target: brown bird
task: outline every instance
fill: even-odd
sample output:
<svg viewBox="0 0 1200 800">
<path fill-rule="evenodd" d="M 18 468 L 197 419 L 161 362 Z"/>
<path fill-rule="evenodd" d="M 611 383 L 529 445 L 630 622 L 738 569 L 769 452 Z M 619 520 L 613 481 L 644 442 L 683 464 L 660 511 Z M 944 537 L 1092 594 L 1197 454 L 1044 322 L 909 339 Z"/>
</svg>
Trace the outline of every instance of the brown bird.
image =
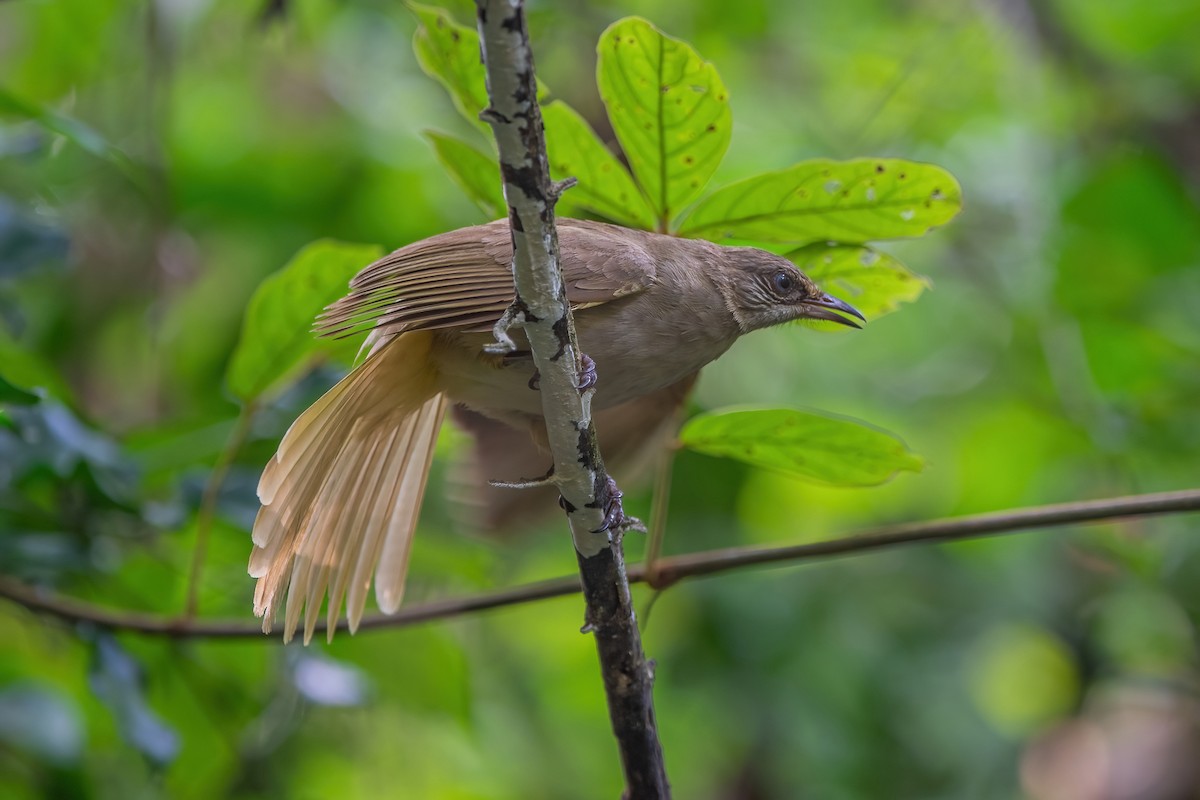
<svg viewBox="0 0 1200 800">
<path fill-rule="evenodd" d="M 285 640 L 292 638 L 304 609 L 304 641 L 310 640 L 327 593 L 327 625 L 332 633 L 344 598 L 352 632 L 362 617 L 373 572 L 378 607 L 391 614 L 400 604 L 413 536 L 438 432 L 448 404 L 477 440 L 475 469 L 485 477 L 518 478 L 504 469 L 526 469 L 531 455 L 545 449 L 546 436 L 534 364 L 519 334 L 517 351 L 502 356 L 485 352 L 494 325 L 513 299 L 510 231 L 507 219 L 442 234 L 404 247 L 363 269 L 352 281 L 349 295 L 327 308 L 318 320 L 320 334 L 337 337 L 370 330 L 365 360 L 293 422 L 261 478 L 249 571 L 257 580 L 254 605 L 268 632 L 285 591 Z M 863 316 L 848 304 L 825 293 L 789 261 L 758 249 L 724 246 L 581 220 L 558 220 L 561 265 L 582 352 L 590 356 L 599 377 L 592 403 L 603 453 L 611 446 L 630 459 L 657 440 L 655 434 L 667 429 L 699 370 L 723 354 L 741 334 L 797 319 L 827 320 L 858 327 L 843 315 Z"/>
</svg>

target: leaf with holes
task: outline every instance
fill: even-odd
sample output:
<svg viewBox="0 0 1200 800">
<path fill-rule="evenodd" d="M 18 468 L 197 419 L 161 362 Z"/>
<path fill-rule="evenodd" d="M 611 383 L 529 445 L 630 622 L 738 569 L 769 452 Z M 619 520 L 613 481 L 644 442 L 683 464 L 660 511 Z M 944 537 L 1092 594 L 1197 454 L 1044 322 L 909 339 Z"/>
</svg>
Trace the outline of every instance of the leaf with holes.
<svg viewBox="0 0 1200 800">
<path fill-rule="evenodd" d="M 552 176 L 558 181 L 573 176 L 579 183 L 562 195 L 557 210 L 565 216 L 596 216 L 629 227 L 650 230 L 655 228 L 655 212 L 620 161 L 608 150 L 584 119 L 574 110 L 560 101 L 554 101 L 542 109 Z"/>
<path fill-rule="evenodd" d="M 665 230 L 672 219 L 702 191 L 727 150 L 733 121 L 726 90 L 713 64 L 705 61 L 685 42 L 666 36 L 646 20 L 634 17 L 616 22 L 603 33 L 598 44 L 597 83 L 611 123 L 634 174 L 656 212 L 660 228 Z"/>
<path fill-rule="evenodd" d="M 433 131 L 423 133 L 433 146 L 438 159 L 454 180 L 491 220 L 506 215 L 506 204 L 503 196 L 500 173 L 496 159 L 473 145 L 451 136 Z"/>
<path fill-rule="evenodd" d="M 343 344 L 319 340 L 311 333 L 312 322 L 320 311 L 345 293 L 349 280 L 362 268 L 382 256 L 384 250 L 376 245 L 350 244 L 321 239 L 306 246 L 285 266 L 262 282 L 250 300 L 239 340 L 225 375 L 229 388 L 241 400 L 249 402 L 278 387 L 317 357 L 344 350 Z"/>
<path fill-rule="evenodd" d="M 915 301 L 930 284 L 927 279 L 910 271 L 899 261 L 890 255 L 863 246 L 831 245 L 820 243 L 797 249 L 785 255 L 824 290 L 852 304 L 871 321 L 895 310 L 903 303 Z M 844 331 L 849 329 L 839 325 L 831 325 L 829 329 Z"/>
<path fill-rule="evenodd" d="M 783 408 L 757 409 L 747 408 L 716 411 L 692 418 L 682 429 L 678 438 L 684 446 L 707 455 L 734 459 L 759 467 L 777 470 L 825 484 L 837 486 L 870 486 L 884 483 L 901 471 L 921 471 L 925 463 L 895 435 L 854 419 L 809 411 Z"/>
<path fill-rule="evenodd" d="M 860 159 L 848 161 L 818 160 L 804 162 L 784 170 L 756 176 L 719 189 L 700 202 L 680 226 L 680 235 L 714 240 L 733 238 L 754 241 L 805 244 L 824 241 L 859 243 L 873 240 L 922 236 L 932 228 L 950 221 L 962 208 L 961 187 L 949 172 L 929 164 L 893 159 Z"/>
<path fill-rule="evenodd" d="M 479 117 L 479 113 L 488 106 L 485 71 L 480 59 L 480 44 L 476 30 L 457 24 L 445 10 L 411 3 L 411 8 L 418 18 L 418 25 L 414 38 L 414 48 L 418 62 L 424 71 L 444 86 L 456 107 L 469 122 L 487 131 L 487 125 Z"/>
</svg>

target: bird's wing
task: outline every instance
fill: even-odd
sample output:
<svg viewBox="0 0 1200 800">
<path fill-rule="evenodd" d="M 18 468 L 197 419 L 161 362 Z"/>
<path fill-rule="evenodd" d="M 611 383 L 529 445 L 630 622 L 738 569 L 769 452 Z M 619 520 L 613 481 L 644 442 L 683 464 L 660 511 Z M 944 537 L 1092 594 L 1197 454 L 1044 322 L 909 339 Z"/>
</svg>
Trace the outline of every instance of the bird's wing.
<svg viewBox="0 0 1200 800">
<path fill-rule="evenodd" d="M 568 298 L 574 308 L 591 306 L 639 293 L 653 285 L 657 279 L 657 262 L 644 245 L 650 234 L 604 223 L 562 218 L 559 225 L 560 256 Z"/>
<path fill-rule="evenodd" d="M 316 323 L 321 335 L 336 337 L 349 336 L 379 326 L 388 334 L 411 330 L 457 328 L 472 331 L 489 331 L 514 298 L 510 266 L 512 250 L 507 220 L 501 220 L 490 224 L 457 230 L 408 245 L 364 268 L 351 282 L 351 292 L 325 310 Z M 592 306 L 640 292 L 655 282 L 655 261 L 638 241 L 647 234 L 601 223 L 562 219 L 558 225 L 561 257 L 568 298 L 575 308 Z"/>
</svg>

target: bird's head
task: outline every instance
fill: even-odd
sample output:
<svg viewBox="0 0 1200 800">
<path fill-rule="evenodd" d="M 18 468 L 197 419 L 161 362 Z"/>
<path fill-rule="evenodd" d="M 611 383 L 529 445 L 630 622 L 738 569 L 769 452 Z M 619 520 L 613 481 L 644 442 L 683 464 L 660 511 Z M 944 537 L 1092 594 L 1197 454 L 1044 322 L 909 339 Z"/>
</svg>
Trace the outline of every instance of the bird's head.
<svg viewBox="0 0 1200 800">
<path fill-rule="evenodd" d="M 865 321 L 865 317 L 850 304 L 823 291 L 807 276 L 788 260 L 755 248 L 723 247 L 730 270 L 724 272 L 726 279 L 722 288 L 726 303 L 743 333 L 787 322 L 804 319 L 825 320 L 856 328 L 862 327 L 850 317 Z"/>
</svg>

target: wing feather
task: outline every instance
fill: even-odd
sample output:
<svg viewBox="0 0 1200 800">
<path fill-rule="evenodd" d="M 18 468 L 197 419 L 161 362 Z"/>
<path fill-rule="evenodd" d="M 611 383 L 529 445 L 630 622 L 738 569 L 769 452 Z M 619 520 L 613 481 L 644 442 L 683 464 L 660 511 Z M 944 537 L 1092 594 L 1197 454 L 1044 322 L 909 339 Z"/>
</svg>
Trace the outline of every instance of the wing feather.
<svg viewBox="0 0 1200 800">
<path fill-rule="evenodd" d="M 317 330 L 324 336 L 345 337 L 384 325 L 389 333 L 446 328 L 489 329 L 513 300 L 511 263 L 512 252 L 507 219 L 483 225 L 457 230 L 406 246 L 363 269 L 351 282 L 351 293 L 328 308 L 317 320 Z M 656 263 L 647 245 L 650 234 L 601 223 L 563 218 L 558 225 L 561 258 L 568 299 L 579 308 L 591 307 L 647 289 L 656 280 Z"/>
</svg>

